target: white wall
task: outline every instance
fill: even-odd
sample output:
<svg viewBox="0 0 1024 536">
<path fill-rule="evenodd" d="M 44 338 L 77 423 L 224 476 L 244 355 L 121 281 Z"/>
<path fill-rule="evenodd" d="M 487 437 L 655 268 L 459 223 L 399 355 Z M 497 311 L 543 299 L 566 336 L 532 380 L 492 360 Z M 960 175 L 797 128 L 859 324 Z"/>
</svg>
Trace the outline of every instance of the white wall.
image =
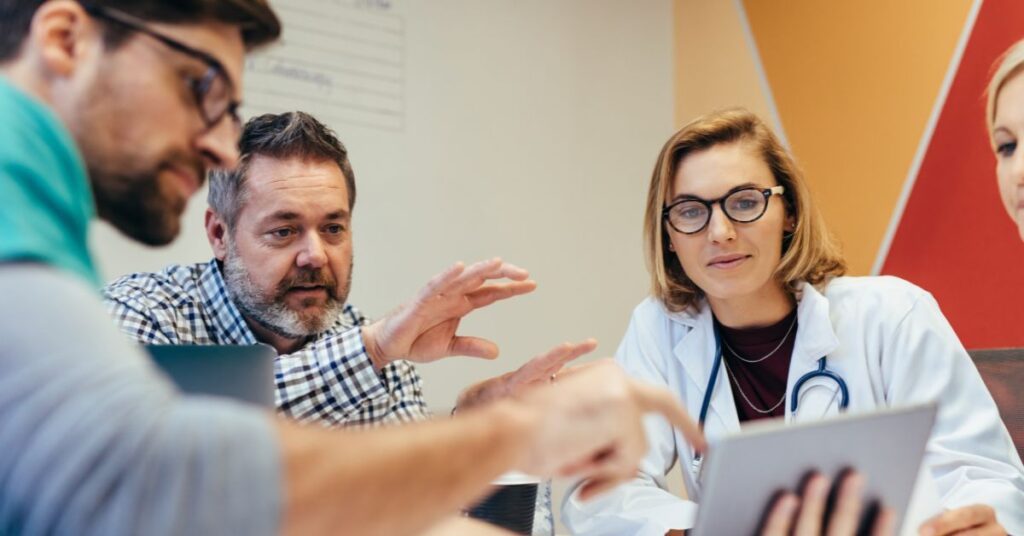
<svg viewBox="0 0 1024 536">
<path fill-rule="evenodd" d="M 464 322 L 461 332 L 491 338 L 501 346 L 501 358 L 491 363 L 460 357 L 421 367 L 429 404 L 438 412 L 446 413 L 460 388 L 472 382 L 510 369 L 561 341 L 595 337 L 601 342 L 595 356 L 613 355 L 633 307 L 646 295 L 647 281 L 641 250 L 641 222 L 648 179 L 657 153 L 673 127 L 672 9 L 669 0 L 634 2 L 613 0 L 443 0 L 396 2 L 358 0 L 351 2 L 396 18 L 400 30 L 401 95 L 397 128 L 373 128 L 338 120 L 328 121 L 349 148 L 359 187 L 354 226 L 356 258 L 351 300 L 370 316 L 380 316 L 412 295 L 431 276 L 456 260 L 472 261 L 496 255 L 530 269 L 539 286 L 535 294 L 477 312 Z M 191 203 L 180 239 L 171 247 L 153 251 L 130 243 L 103 225 L 96 229 L 93 243 L 106 278 L 132 271 L 158 269 L 166 264 L 208 260 L 210 254 L 202 229 L 203 198 Z M 251 93 L 275 82 L 265 77 L 251 76 Z M 282 8 L 318 2 L 294 0 L 274 3 Z M 283 99 L 277 112 L 297 105 L 294 100 Z M 264 100 L 257 112 L 274 106 Z M 316 102 L 303 108 L 317 114 Z"/>
</svg>

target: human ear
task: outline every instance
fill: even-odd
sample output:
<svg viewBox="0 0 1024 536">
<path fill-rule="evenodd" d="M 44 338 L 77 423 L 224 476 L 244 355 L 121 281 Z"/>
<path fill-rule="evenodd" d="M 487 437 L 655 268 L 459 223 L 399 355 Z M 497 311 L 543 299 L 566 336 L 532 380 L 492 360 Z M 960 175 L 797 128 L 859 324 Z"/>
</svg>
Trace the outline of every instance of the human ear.
<svg viewBox="0 0 1024 536">
<path fill-rule="evenodd" d="M 70 77 L 76 70 L 91 51 L 100 50 L 100 30 L 78 2 L 67 0 L 52 0 L 41 5 L 33 16 L 26 45 L 32 49 L 39 65 L 49 76 Z"/>
<path fill-rule="evenodd" d="M 227 226 L 223 220 L 211 209 L 207 208 L 204 222 L 208 240 L 213 251 L 215 257 L 219 260 L 223 261 L 226 256 L 227 250 L 228 231 Z"/>
<path fill-rule="evenodd" d="M 791 214 L 787 214 L 785 221 L 784 232 L 791 234 L 795 232 L 796 220 L 795 215 Z"/>
</svg>

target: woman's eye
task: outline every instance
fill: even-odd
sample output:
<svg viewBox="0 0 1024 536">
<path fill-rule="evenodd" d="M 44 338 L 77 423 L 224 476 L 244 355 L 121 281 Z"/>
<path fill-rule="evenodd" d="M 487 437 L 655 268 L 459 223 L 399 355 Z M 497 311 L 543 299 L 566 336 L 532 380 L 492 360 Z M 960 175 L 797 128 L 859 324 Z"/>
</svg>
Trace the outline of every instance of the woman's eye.
<svg viewBox="0 0 1024 536">
<path fill-rule="evenodd" d="M 996 152 L 999 155 L 1005 157 L 1011 156 L 1016 150 L 1017 142 L 1013 141 L 1011 142 L 1007 142 L 997 145 Z"/>
</svg>

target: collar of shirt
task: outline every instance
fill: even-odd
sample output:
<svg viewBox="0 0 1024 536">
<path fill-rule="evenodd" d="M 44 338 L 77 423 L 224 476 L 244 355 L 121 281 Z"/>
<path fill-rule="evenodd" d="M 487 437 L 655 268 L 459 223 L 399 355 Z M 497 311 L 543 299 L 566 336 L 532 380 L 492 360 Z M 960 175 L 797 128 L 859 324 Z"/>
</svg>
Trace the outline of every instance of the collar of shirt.
<svg viewBox="0 0 1024 536">
<path fill-rule="evenodd" d="M 95 214 L 94 200 L 83 160 L 70 134 L 56 116 L 43 104 L 17 88 L 0 75 L 0 152 L 0 197 L 4 205 L 0 213 L 0 262 L 30 261 L 44 263 L 84 278 L 93 286 L 100 287 L 100 279 L 88 247 L 88 227 Z"/>
<path fill-rule="evenodd" d="M 213 259 L 206 264 L 199 266 L 198 289 L 205 309 L 209 312 L 219 344 L 254 344 L 258 342 L 241 313 L 234 304 L 228 291 L 217 259 Z"/>
</svg>

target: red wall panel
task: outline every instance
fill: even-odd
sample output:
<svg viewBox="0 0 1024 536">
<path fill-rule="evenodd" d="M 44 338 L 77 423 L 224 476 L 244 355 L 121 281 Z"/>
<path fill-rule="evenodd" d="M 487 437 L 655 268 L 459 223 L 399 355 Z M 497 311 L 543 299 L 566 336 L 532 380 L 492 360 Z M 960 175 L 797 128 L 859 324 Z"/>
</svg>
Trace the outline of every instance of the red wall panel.
<svg viewBox="0 0 1024 536">
<path fill-rule="evenodd" d="M 1007 47 L 1024 36 L 1024 3 L 1017 0 L 986 0 L 982 5 L 931 139 L 901 220 L 882 268 L 882 273 L 903 277 L 932 292 L 967 348 L 1024 347 L 1024 246 L 1004 211 L 998 197 L 992 152 L 989 145 L 984 119 L 984 91 L 992 64 Z"/>
</svg>

